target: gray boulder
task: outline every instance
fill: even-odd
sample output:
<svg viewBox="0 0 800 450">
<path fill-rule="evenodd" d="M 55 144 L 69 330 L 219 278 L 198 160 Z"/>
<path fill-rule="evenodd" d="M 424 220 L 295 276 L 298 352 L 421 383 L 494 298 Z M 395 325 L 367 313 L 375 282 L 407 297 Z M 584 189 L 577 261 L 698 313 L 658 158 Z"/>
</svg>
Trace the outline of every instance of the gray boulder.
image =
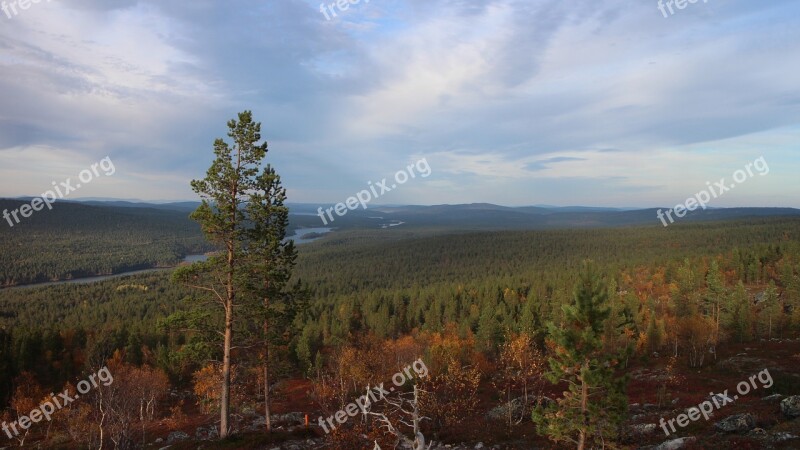
<svg viewBox="0 0 800 450">
<path fill-rule="evenodd" d="M 176 431 L 169 434 L 167 440 L 167 444 L 172 444 L 181 441 L 187 440 L 191 437 L 186 433 L 181 431 Z"/>
<path fill-rule="evenodd" d="M 517 398 L 509 402 L 505 402 L 489 411 L 486 416 L 490 419 L 501 421 L 508 420 L 509 414 L 510 413 L 513 420 L 518 420 L 522 417 L 530 414 L 530 408 L 527 409 L 522 398 Z"/>
<path fill-rule="evenodd" d="M 646 435 L 652 433 L 658 429 L 658 425 L 654 423 L 650 423 L 646 424 L 636 424 L 631 426 L 631 433 L 635 435 Z"/>
<path fill-rule="evenodd" d="M 652 450 L 678 450 L 683 448 L 687 445 L 696 441 L 696 438 L 692 437 L 683 437 L 667 441 L 653 448 Z"/>
<path fill-rule="evenodd" d="M 773 435 L 773 440 L 776 442 L 783 442 L 800 438 L 798 436 L 788 432 L 778 432 Z"/>
<path fill-rule="evenodd" d="M 782 413 L 786 416 L 792 418 L 796 417 L 800 417 L 800 396 L 795 395 L 782 400 L 780 405 Z"/>
<path fill-rule="evenodd" d="M 538 400 L 530 396 L 526 406 L 524 397 L 520 397 L 507 402 L 505 402 L 487 412 L 487 417 L 492 420 L 507 421 L 510 409 L 512 420 L 517 421 L 521 419 L 529 419 L 534 408 L 539 404 L 545 406 L 553 401 L 545 396 Z"/>
<path fill-rule="evenodd" d="M 300 412 L 292 412 L 285 414 L 274 414 L 270 416 L 271 424 L 303 424 L 305 420 L 305 415 Z M 263 424 L 265 420 L 263 417 L 258 417 Z"/>
<path fill-rule="evenodd" d="M 196 433 L 195 431 L 195 436 L 197 440 L 213 440 L 218 438 L 219 434 L 216 426 L 207 428 L 201 427 L 197 428 Z"/>
<path fill-rule="evenodd" d="M 744 432 L 752 430 L 755 426 L 755 418 L 752 414 L 746 413 L 730 416 L 715 424 L 715 428 L 721 431 L 730 433 L 735 432 Z"/>
</svg>

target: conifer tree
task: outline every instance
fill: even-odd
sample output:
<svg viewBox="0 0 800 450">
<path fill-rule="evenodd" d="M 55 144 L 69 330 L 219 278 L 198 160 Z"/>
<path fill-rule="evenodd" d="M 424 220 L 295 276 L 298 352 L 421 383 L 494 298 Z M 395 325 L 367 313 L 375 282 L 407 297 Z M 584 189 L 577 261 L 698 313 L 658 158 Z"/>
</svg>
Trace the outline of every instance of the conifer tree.
<svg viewBox="0 0 800 450">
<path fill-rule="evenodd" d="M 266 427 L 267 432 L 271 431 L 270 383 L 271 377 L 270 369 L 273 345 L 283 343 L 284 337 L 291 333 L 295 315 L 302 309 L 307 296 L 299 282 L 290 293 L 285 290 L 291 276 L 297 256 L 293 240 L 286 240 L 286 232 L 289 225 L 289 209 L 284 204 L 287 198 L 286 191 L 282 186 L 280 177 L 272 166 L 268 164 L 255 179 L 254 189 L 250 194 L 246 209 L 249 225 L 246 230 L 247 244 L 244 264 L 251 275 L 245 279 L 245 294 L 250 302 L 248 310 L 255 312 L 256 326 L 260 328 L 260 332 L 253 335 L 259 336 L 263 350 L 261 357 L 265 399 L 264 404 Z M 268 145 L 264 142 L 263 147 L 266 155 Z"/>
<path fill-rule="evenodd" d="M 479 321 L 478 338 L 482 345 L 484 350 L 490 352 L 494 352 L 502 339 L 503 331 L 497 317 L 497 306 L 487 301 L 484 305 L 482 309 Z"/>
<path fill-rule="evenodd" d="M 192 329 L 200 333 L 206 342 L 214 340 L 214 336 L 222 336 L 222 382 L 220 388 L 220 438 L 226 438 L 230 431 L 230 413 L 232 350 L 234 346 L 234 329 L 239 333 L 247 333 L 254 318 L 266 324 L 268 312 L 254 315 L 252 310 L 239 311 L 246 306 L 251 309 L 255 298 L 262 301 L 273 298 L 290 274 L 294 259 L 293 245 L 283 243 L 289 213 L 284 206 L 285 192 L 280 186 L 280 179 L 270 166 L 262 167 L 267 151 L 267 142 L 261 143 L 261 123 L 254 122 L 250 111 L 245 111 L 227 123 L 232 144 L 218 138 L 214 144 L 215 157 L 204 179 L 191 181 L 192 189 L 201 196 L 202 203 L 190 217 L 199 222 L 206 238 L 221 250 L 206 261 L 179 268 L 172 276 L 176 282 L 196 289 L 202 293 L 192 310 L 176 314 L 167 319 L 165 323 L 168 327 Z M 219 309 L 208 309 L 208 304 L 216 304 Z"/>
<path fill-rule="evenodd" d="M 602 337 L 605 322 L 610 317 L 609 298 L 606 286 L 599 277 L 591 263 L 587 263 L 575 290 L 573 303 L 564 307 L 565 320 L 560 328 L 550 323 L 548 344 L 553 354 L 549 361 L 549 370 L 545 375 L 552 384 L 566 382 L 569 387 L 562 397 L 547 407 L 539 407 L 533 413 L 533 419 L 541 432 L 557 442 L 567 442 L 575 444 L 578 450 L 582 450 L 594 444 L 610 443 L 616 437 L 627 408 L 627 398 L 625 394 L 625 378 L 616 376 L 615 371 L 619 365 L 622 355 L 612 355 L 605 352 Z"/>
<path fill-rule="evenodd" d="M 748 294 L 742 281 L 739 281 L 736 288 L 730 297 L 730 328 L 733 334 L 739 342 L 743 342 L 752 338 L 752 313 L 751 302 Z"/>
</svg>

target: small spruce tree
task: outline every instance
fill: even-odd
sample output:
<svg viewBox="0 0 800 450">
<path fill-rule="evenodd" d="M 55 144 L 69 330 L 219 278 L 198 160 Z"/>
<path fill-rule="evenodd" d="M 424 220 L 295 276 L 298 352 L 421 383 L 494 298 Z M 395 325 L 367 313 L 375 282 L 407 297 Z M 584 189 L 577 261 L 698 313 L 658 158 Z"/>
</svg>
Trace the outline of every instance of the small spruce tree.
<svg viewBox="0 0 800 450">
<path fill-rule="evenodd" d="M 591 263 L 587 263 L 574 292 L 574 302 L 564 307 L 564 321 L 561 328 L 549 323 L 548 346 L 552 352 L 546 377 L 553 384 L 566 382 L 568 390 L 563 393 L 563 397 L 545 407 L 540 406 L 533 411 L 533 419 L 541 433 L 558 442 L 574 443 L 581 450 L 593 445 L 609 445 L 616 437 L 627 410 L 627 398 L 625 394 L 626 378 L 614 374 L 624 355 L 612 355 L 605 352 L 602 337 L 605 322 L 610 315 L 608 290 Z"/>
</svg>

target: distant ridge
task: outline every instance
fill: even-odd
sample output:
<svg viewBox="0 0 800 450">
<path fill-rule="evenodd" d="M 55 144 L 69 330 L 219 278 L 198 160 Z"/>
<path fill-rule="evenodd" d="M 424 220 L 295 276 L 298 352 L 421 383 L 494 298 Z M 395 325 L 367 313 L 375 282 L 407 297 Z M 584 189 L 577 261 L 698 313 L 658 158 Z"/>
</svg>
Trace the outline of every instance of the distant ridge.
<svg viewBox="0 0 800 450">
<path fill-rule="evenodd" d="M 619 208 L 576 206 L 563 207 L 538 205 L 534 206 L 511 207 L 485 203 L 451 205 L 447 204 L 426 206 L 418 205 L 370 206 L 365 210 L 361 209 L 351 210 L 341 217 L 334 214 L 334 221 L 324 225 L 317 213 L 319 207 L 329 208 L 333 205 L 303 204 L 289 204 L 292 230 L 298 227 L 306 228 L 327 227 L 339 229 L 363 229 L 378 228 L 389 223 L 403 222 L 397 229 L 422 228 L 449 230 L 551 229 L 558 228 L 595 228 L 637 226 L 664 226 L 657 216 L 658 209 L 666 210 L 670 208 L 625 209 Z M 699 222 L 738 220 L 753 218 L 782 217 L 800 217 L 800 209 L 787 208 L 744 207 L 740 208 L 722 208 L 692 211 L 682 218 L 676 218 L 674 225 Z M 199 206 L 199 202 L 150 203 L 121 200 L 62 200 L 55 203 L 62 212 L 70 210 L 69 205 L 108 209 L 123 212 L 134 213 L 137 209 L 166 212 L 177 212 L 184 217 Z M 15 208 L 30 198 L 6 199 L 6 207 L 16 204 Z"/>
<path fill-rule="evenodd" d="M 146 202 L 135 200 L 101 199 L 94 198 L 82 199 L 65 199 L 57 200 L 57 203 L 67 203 L 106 207 L 137 208 L 147 208 L 176 211 L 179 210 L 187 210 L 192 211 L 200 205 L 200 202 L 185 201 L 181 202 Z M 0 198 L 0 200 L 19 201 L 29 202 L 35 197 L 26 197 Z"/>
<path fill-rule="evenodd" d="M 358 209 L 350 211 L 342 217 L 334 215 L 334 221 L 328 225 L 337 228 L 371 228 L 390 221 L 403 222 L 401 229 L 415 227 L 468 230 L 584 228 L 635 226 L 664 226 L 657 216 L 658 209 L 669 210 L 664 208 L 631 209 L 581 206 L 559 207 L 536 206 L 510 207 L 485 203 L 421 206 L 417 205 L 389 206 L 371 206 L 366 210 Z M 800 217 L 800 209 L 751 207 L 747 208 L 723 208 L 692 211 L 682 218 L 676 218 L 674 225 L 696 222 L 718 221 L 773 217 Z M 290 205 L 293 223 L 299 226 L 312 227 L 324 226 L 317 215 L 317 209 L 311 205 Z M 330 208 L 327 204 L 323 209 Z"/>
<path fill-rule="evenodd" d="M 72 202 L 95 206 L 110 206 L 128 208 L 147 208 L 167 210 L 179 210 L 194 211 L 200 204 L 200 202 L 187 202 L 159 203 L 133 202 L 125 201 L 100 201 L 94 200 L 84 201 L 74 201 Z"/>
</svg>

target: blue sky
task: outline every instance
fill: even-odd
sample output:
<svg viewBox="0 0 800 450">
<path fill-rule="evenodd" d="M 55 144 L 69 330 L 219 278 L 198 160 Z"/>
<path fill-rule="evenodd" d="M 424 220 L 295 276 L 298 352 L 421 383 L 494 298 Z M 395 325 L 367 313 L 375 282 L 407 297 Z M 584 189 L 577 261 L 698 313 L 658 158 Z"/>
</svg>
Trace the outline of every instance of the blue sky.
<svg viewBox="0 0 800 450">
<path fill-rule="evenodd" d="M 34 4 L 10 18 L 0 11 L 0 196 L 36 195 L 109 155 L 117 171 L 82 187 L 73 197 L 110 197 L 155 200 L 195 199 L 188 181 L 203 176 L 212 156 L 213 139 L 226 135 L 226 121 L 243 109 L 252 109 L 270 145 L 269 160 L 280 172 L 292 202 L 336 203 L 424 157 L 433 175 L 411 181 L 380 199 L 380 203 L 429 204 L 487 202 L 508 205 L 548 204 L 641 207 L 674 205 L 762 156 L 769 163 L 770 175 L 754 177 L 710 206 L 800 206 L 800 3 L 794 0 L 712 0 L 691 4 L 665 19 L 656 1 L 576 0 L 373 0 L 356 4 L 327 21 L 318 1 L 56 0 Z"/>
</svg>

